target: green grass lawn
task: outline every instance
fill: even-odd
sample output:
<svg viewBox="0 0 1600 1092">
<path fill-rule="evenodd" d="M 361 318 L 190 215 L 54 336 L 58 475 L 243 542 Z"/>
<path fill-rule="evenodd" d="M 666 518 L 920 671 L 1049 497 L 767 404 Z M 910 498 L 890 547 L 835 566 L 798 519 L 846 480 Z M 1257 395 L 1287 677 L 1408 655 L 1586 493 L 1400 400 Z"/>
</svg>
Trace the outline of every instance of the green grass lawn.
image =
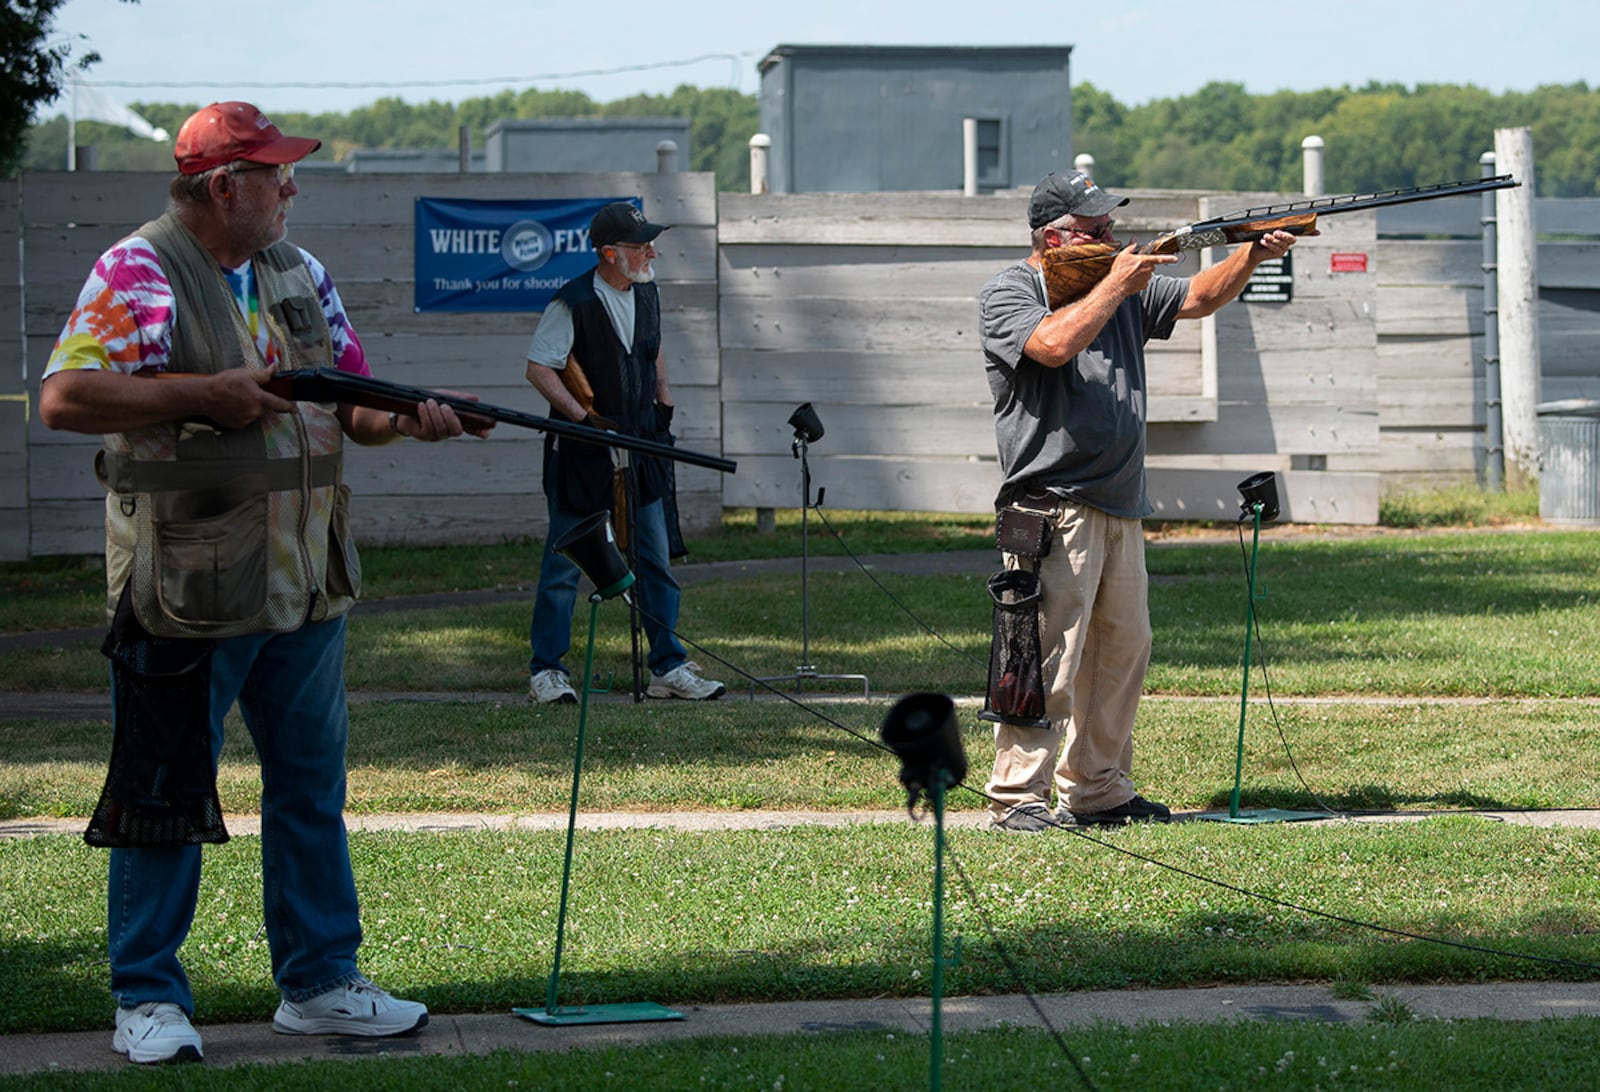
<svg viewBox="0 0 1600 1092">
<path fill-rule="evenodd" d="M 1600 977 L 1600 831 L 1538 828 L 1450 814 L 1406 821 L 1240 826 L 1192 822 L 1086 838 L 1064 833 L 1026 839 L 952 828 L 945 927 L 963 938 L 961 962 L 945 978 L 949 994 L 1309 980 L 1359 991 L 1392 983 Z M 1377 537 L 1262 535 L 1257 609 L 1267 660 L 1252 666 L 1250 705 L 1242 770 L 1244 805 L 1363 812 L 1600 808 L 1594 759 L 1600 727 L 1596 539 L 1589 533 L 1521 530 Z M 907 822 L 847 827 L 697 832 L 649 829 L 578 833 L 563 971 L 564 1002 L 652 999 L 679 1004 L 786 998 L 926 996 L 933 830 Z M 565 813 L 578 710 L 526 704 L 527 545 L 368 554 L 374 592 L 504 587 L 504 599 L 479 606 L 353 616 L 347 677 L 353 690 L 398 691 L 402 700 L 352 702 L 350 809 L 355 815 L 400 812 Z M 745 702 L 737 670 L 779 676 L 800 661 L 798 585 L 794 577 L 758 576 L 693 584 L 680 625 L 707 671 L 735 685 L 720 704 L 597 702 L 590 710 L 581 808 L 646 812 L 894 809 L 904 805 L 893 759 L 874 743 L 887 701 Z M 552 945 L 564 836 L 540 831 L 352 835 L 365 918 L 364 966 L 384 985 L 444 1012 L 494 1012 L 542 1002 Z M 1376 1005 L 1372 1027 L 1097 1028 L 1072 1035 L 1101 1087 L 1585 1087 L 1598 1081 L 1592 1023 L 1434 1025 Z M 1140 790 L 1184 810 L 1226 808 L 1233 779 L 1246 602 L 1240 544 L 1176 535 L 1149 550 L 1156 649 L 1137 733 Z M 658 1084 L 664 1087 L 924 1087 L 926 1040 L 841 1034 L 566 1055 L 382 1062 L 385 1087 Z M 0 1033 L 106 1026 L 103 855 L 71 837 L 0 841 Z M 878 695 L 926 688 L 976 696 L 984 680 L 990 612 L 981 576 L 880 577 L 914 619 L 857 573 L 811 576 L 810 659 L 820 670 L 867 672 Z M 185 953 L 204 1022 L 265 1019 L 274 1001 L 259 924 L 259 842 L 244 836 L 207 852 L 201 908 Z M 0 817 L 88 815 L 103 779 L 109 728 L 96 721 L 10 721 L 0 727 Z M 95 624 L 98 575 L 77 564 L 0 566 L 0 630 Z M 1055 1043 L 1034 1030 L 953 1037 L 947 1087 L 1079 1081 Z M 104 690 L 105 660 L 91 643 L 0 655 L 1 689 Z M 868 546 L 854 539 L 852 516 L 836 514 L 853 552 L 988 547 L 984 521 L 862 522 Z M 254 812 L 261 790 L 246 735 L 235 722 L 218 776 L 228 814 Z M 597 666 L 627 685 L 624 611 L 603 607 Z M 992 745 L 973 704 L 963 704 L 962 731 L 979 789 Z M 253 1087 L 265 1074 L 169 1072 L 174 1087 Z M 273 1085 L 323 1087 L 334 1071 L 314 1065 L 272 1070 Z M 751 523 L 728 537 L 756 554 L 770 542 Z M 949 798 L 953 813 L 982 808 L 981 795 L 962 787 Z M 408 690 L 483 695 L 479 700 L 403 700 Z M 139 1074 L 115 1074 L 72 1087 L 130 1087 Z"/>
</svg>

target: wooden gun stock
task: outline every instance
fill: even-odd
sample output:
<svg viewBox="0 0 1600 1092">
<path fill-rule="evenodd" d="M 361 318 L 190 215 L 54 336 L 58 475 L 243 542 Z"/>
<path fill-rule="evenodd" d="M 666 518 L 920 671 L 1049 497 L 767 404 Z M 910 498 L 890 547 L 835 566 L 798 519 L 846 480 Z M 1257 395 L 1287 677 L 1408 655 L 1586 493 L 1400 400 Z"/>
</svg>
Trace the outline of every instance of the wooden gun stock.
<svg viewBox="0 0 1600 1092">
<path fill-rule="evenodd" d="M 1306 213 L 1254 221 L 1223 229 L 1226 242 L 1230 244 L 1253 242 L 1274 231 L 1282 231 L 1298 236 L 1316 232 L 1317 213 Z"/>
</svg>

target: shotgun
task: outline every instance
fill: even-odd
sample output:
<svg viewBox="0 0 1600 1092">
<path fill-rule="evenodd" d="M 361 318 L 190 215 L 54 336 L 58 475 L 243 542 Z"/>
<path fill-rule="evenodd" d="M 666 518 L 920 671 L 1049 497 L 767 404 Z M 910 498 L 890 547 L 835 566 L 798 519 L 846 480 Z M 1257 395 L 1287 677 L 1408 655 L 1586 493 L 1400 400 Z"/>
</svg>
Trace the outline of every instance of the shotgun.
<svg viewBox="0 0 1600 1092">
<path fill-rule="evenodd" d="M 418 404 L 430 399 L 452 408 L 465 426 L 476 428 L 495 422 L 534 429 L 571 439 L 658 457 L 733 474 L 737 464 L 732 460 L 691 451 L 673 445 L 540 416 L 431 389 L 412 387 L 326 368 L 288 370 L 275 374 L 264 386 L 275 395 L 295 401 L 336 402 L 413 415 Z"/>
<path fill-rule="evenodd" d="M 1315 232 L 1318 215 L 1328 215 L 1517 187 L 1521 183 L 1509 174 L 1484 178 L 1385 191 L 1316 198 L 1241 210 L 1188 225 L 1160 235 L 1135 249 L 1142 254 L 1171 254 L 1207 247 L 1252 242 L 1275 230 L 1301 235 Z M 1082 297 L 1106 276 L 1120 248 L 1098 243 L 1052 248 L 1043 251 L 1043 267 L 1051 310 Z"/>
</svg>

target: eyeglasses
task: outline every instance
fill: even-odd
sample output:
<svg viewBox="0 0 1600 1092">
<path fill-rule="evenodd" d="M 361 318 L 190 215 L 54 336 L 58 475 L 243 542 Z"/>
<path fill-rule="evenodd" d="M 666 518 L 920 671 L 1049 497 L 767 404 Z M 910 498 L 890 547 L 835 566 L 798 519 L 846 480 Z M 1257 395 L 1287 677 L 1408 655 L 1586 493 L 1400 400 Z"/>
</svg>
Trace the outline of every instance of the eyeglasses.
<svg viewBox="0 0 1600 1092">
<path fill-rule="evenodd" d="M 1066 232 L 1092 239 L 1105 238 L 1110 238 L 1116 223 L 1115 219 L 1108 219 L 1098 226 L 1090 226 L 1069 222 L 1066 226 Z"/>
<path fill-rule="evenodd" d="M 295 167 L 294 163 L 272 164 L 255 163 L 241 160 L 229 165 L 228 170 L 230 174 L 250 173 L 255 171 L 272 170 L 277 171 L 277 182 L 280 187 L 288 183 L 293 178 Z M 238 166 L 244 162 L 245 166 Z"/>
<path fill-rule="evenodd" d="M 638 250 L 644 250 L 653 248 L 653 242 L 637 243 L 632 243 L 619 242 L 608 245 L 618 248 Z"/>
</svg>

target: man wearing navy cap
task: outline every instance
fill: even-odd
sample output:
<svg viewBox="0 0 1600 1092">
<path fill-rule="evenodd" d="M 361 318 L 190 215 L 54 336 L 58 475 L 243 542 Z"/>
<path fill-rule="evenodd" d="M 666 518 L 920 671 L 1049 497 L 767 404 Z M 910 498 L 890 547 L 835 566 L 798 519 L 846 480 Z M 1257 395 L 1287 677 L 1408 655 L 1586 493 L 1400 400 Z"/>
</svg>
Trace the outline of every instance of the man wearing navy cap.
<svg viewBox="0 0 1600 1092">
<path fill-rule="evenodd" d="M 527 352 L 526 377 L 549 402 L 554 417 L 639 437 L 666 439 L 674 410 L 661 343 L 659 290 L 654 281 L 655 240 L 666 227 L 649 222 L 634 204 L 622 200 L 605 205 L 592 217 L 589 240 L 598 265 L 564 285 L 541 317 Z M 562 659 L 568 650 L 580 570 L 550 546 L 589 514 L 615 508 L 612 455 L 608 448 L 546 435 L 543 478 L 549 521 L 530 629 L 529 699 L 536 703 L 574 704 L 577 699 Z M 659 459 L 637 459 L 637 492 L 628 530 L 638 558 L 636 597 L 649 647 L 647 697 L 711 701 L 726 693 L 724 683 L 703 678 L 675 634 L 681 591 L 669 565 L 669 530 L 675 537 L 676 521 L 670 465 Z"/>
<path fill-rule="evenodd" d="M 1141 519 L 1151 511 L 1145 490 L 1146 341 L 1170 337 L 1177 320 L 1209 316 L 1239 294 L 1260 262 L 1287 254 L 1296 236 L 1272 232 L 1186 280 L 1156 273 L 1177 257 L 1121 250 L 1104 278 L 1082 297 L 1051 310 L 1043 274 L 1043 253 L 1056 247 L 1116 243 L 1110 213 L 1128 201 L 1104 191 L 1082 172 L 1044 177 L 1027 206 L 1032 254 L 987 282 L 980 295 L 980 335 L 994 407 L 997 443 L 1003 478 L 996 509 L 1018 504 L 1044 512 L 1051 532 L 1043 558 L 1005 557 L 1006 567 L 1037 572 L 1045 728 L 1001 722 L 996 726 L 997 759 L 987 788 L 994 825 L 1011 831 L 1038 832 L 1062 825 L 1101 826 L 1170 819 L 1170 810 L 1137 794 L 1131 775 L 1133 725 L 1152 644 Z"/>
</svg>

